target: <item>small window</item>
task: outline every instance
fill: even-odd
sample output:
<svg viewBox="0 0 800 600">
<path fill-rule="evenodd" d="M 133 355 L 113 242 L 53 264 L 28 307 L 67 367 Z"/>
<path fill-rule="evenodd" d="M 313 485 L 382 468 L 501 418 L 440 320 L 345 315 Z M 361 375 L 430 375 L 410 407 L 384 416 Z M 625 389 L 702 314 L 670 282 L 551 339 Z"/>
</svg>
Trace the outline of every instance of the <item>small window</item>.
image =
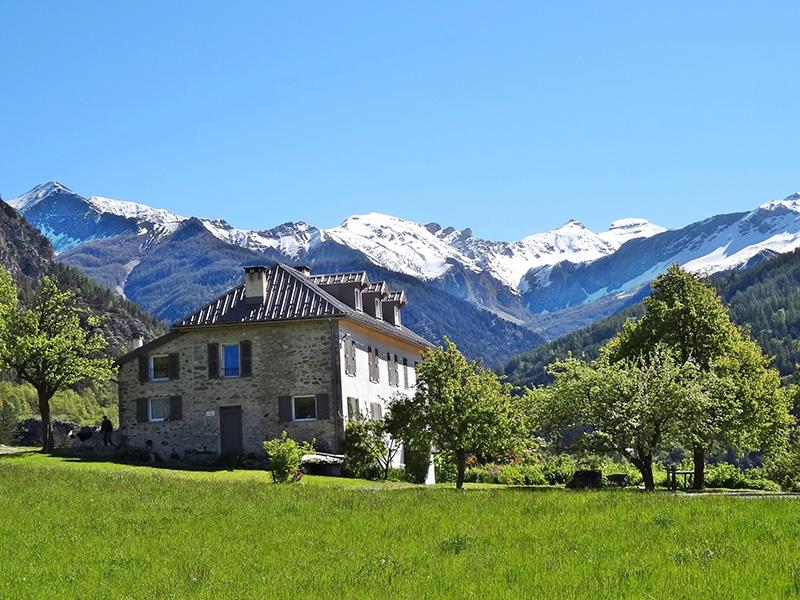
<svg viewBox="0 0 800 600">
<path fill-rule="evenodd" d="M 362 294 L 362 293 L 361 289 L 355 289 L 355 309 L 359 311 L 363 311 Z"/>
<path fill-rule="evenodd" d="M 375 317 L 378 319 L 382 320 L 382 304 L 380 298 L 375 298 Z"/>
<path fill-rule="evenodd" d="M 148 422 L 161 422 L 168 419 L 170 415 L 170 398 L 153 398 L 148 400 Z"/>
<path fill-rule="evenodd" d="M 348 415 L 348 419 L 352 421 L 356 419 L 360 415 L 360 411 L 359 402 L 358 398 L 352 397 L 347 397 Z"/>
<path fill-rule="evenodd" d="M 223 356 L 223 369 L 222 373 L 224 377 L 238 377 L 240 374 L 240 348 L 238 344 L 233 345 L 224 345 L 222 350 Z"/>
<path fill-rule="evenodd" d="M 313 420 L 316 419 L 316 396 L 298 396 L 293 398 L 293 421 Z"/>
<path fill-rule="evenodd" d="M 150 379 L 155 381 L 164 380 L 168 380 L 170 377 L 170 362 L 169 355 L 166 354 L 162 355 L 155 355 L 150 357 Z"/>
<path fill-rule="evenodd" d="M 400 327 L 401 325 L 400 309 L 399 306 L 395 305 L 394 308 L 394 322 L 395 326 Z"/>
<path fill-rule="evenodd" d="M 409 388 L 409 372 L 408 359 L 403 357 L 402 361 L 403 365 L 404 381 L 404 386 L 405 388 Z"/>
</svg>

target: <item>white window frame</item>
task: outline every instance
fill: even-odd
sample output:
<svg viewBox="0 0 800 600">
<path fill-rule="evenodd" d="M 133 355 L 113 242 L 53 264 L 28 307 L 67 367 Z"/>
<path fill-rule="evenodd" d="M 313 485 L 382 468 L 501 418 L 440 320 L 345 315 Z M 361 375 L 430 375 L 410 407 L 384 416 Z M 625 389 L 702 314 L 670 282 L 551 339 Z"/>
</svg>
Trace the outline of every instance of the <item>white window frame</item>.
<svg viewBox="0 0 800 600">
<path fill-rule="evenodd" d="M 170 367 L 169 363 L 170 359 L 169 354 L 156 354 L 148 356 L 148 371 L 149 381 L 159 382 L 164 381 L 169 381 L 170 379 L 169 373 Z M 167 377 L 155 377 L 155 373 L 154 362 L 156 358 L 166 358 L 168 367 L 167 368 Z"/>
<path fill-rule="evenodd" d="M 220 374 L 221 378 L 237 378 L 241 377 L 241 343 L 236 343 L 234 344 L 220 344 Z M 238 348 L 238 371 L 236 375 L 226 375 L 225 360 L 225 348 L 234 346 Z"/>
<path fill-rule="evenodd" d="M 147 398 L 147 410 L 148 422 L 153 423 L 157 423 L 167 421 L 169 418 L 169 414 L 171 410 L 171 402 L 170 398 L 166 397 L 157 397 L 153 398 Z M 153 401 L 166 401 L 168 410 L 167 409 L 168 416 L 161 418 L 153 418 L 152 413 L 152 405 Z"/>
<path fill-rule="evenodd" d="M 316 395 L 300 395 L 292 397 L 292 422 L 303 422 L 316 421 L 318 411 L 316 399 Z M 304 418 L 298 419 L 295 415 L 295 401 L 299 398 L 309 398 L 313 399 L 314 403 L 314 418 Z"/>
<path fill-rule="evenodd" d="M 396 305 L 394 307 L 394 323 L 396 327 L 401 327 L 401 324 L 400 307 Z"/>
<path fill-rule="evenodd" d="M 355 309 L 360 312 L 363 312 L 363 308 L 362 291 L 361 289 L 356 288 L 354 292 L 355 298 Z"/>
<path fill-rule="evenodd" d="M 348 396 L 347 399 L 348 421 L 354 421 L 356 417 L 361 415 L 360 401 L 358 397 L 352 397 Z M 352 403 L 356 406 L 351 406 Z"/>
<path fill-rule="evenodd" d="M 376 297 L 375 300 L 375 318 L 381 320 L 383 320 L 382 313 L 382 302 L 380 298 Z"/>
</svg>

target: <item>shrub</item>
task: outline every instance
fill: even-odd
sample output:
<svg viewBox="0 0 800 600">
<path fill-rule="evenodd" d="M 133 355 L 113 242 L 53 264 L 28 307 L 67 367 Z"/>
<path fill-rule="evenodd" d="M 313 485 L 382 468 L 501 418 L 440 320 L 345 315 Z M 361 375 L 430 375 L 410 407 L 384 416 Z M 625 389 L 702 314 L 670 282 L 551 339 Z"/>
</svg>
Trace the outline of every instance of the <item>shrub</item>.
<svg viewBox="0 0 800 600">
<path fill-rule="evenodd" d="M 754 469 L 746 471 L 738 469 L 737 467 L 728 463 L 719 463 L 708 468 L 705 478 L 705 483 L 707 487 L 717 488 L 740 489 L 751 489 L 771 491 L 779 491 L 782 487 L 776 483 L 765 478 L 760 470 Z"/>
<path fill-rule="evenodd" d="M 763 471 L 765 477 L 780 485 L 783 490 L 792 492 L 796 492 L 800 491 L 800 446 L 795 441 L 785 450 L 781 452 L 770 456 L 765 460 Z"/>
<path fill-rule="evenodd" d="M 404 456 L 406 479 L 409 483 L 424 484 L 428 473 L 430 461 L 430 448 L 426 446 L 418 448 L 407 444 L 405 448 Z"/>
<path fill-rule="evenodd" d="M 17 423 L 16 412 L 11 402 L 0 399 L 0 444 L 5 444 L 7 445 L 11 443 L 15 432 Z"/>
<path fill-rule="evenodd" d="M 449 452 L 441 452 L 434 455 L 434 460 L 435 476 L 437 483 L 454 482 L 457 474 L 455 462 L 451 453 Z"/>
<path fill-rule="evenodd" d="M 561 455 L 547 456 L 541 463 L 541 467 L 542 473 L 547 483 L 551 485 L 562 485 L 570 481 L 576 469 L 576 462 L 574 458 L 566 454 L 559 454 Z"/>
<path fill-rule="evenodd" d="M 488 483 L 510 485 L 546 485 L 547 481 L 539 465 L 501 465 L 491 463 L 484 465 L 471 467 L 466 470 L 465 475 L 465 481 L 473 483 Z"/>
<path fill-rule="evenodd" d="M 298 443 L 289 437 L 285 430 L 280 438 L 265 441 L 263 445 L 268 459 L 273 481 L 277 483 L 298 481 L 302 476 L 300 469 L 302 456 L 314 452 L 313 443 L 305 442 Z"/>
</svg>

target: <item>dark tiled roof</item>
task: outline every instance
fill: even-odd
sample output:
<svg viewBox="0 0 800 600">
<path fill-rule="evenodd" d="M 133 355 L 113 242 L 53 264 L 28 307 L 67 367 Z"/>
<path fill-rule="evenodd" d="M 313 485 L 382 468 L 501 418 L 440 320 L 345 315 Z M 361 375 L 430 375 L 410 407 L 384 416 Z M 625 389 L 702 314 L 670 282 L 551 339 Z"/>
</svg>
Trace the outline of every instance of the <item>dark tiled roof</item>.
<svg viewBox="0 0 800 600">
<path fill-rule="evenodd" d="M 261 302 L 245 299 L 245 285 L 241 284 L 173 325 L 176 331 L 187 327 L 248 323 L 263 323 L 294 320 L 338 317 L 347 318 L 388 334 L 425 347 L 432 346 L 429 342 L 406 327 L 396 327 L 350 307 L 327 292 L 311 278 L 305 276 L 292 268 L 277 262 L 266 271 L 267 283 L 265 300 Z"/>
<path fill-rule="evenodd" d="M 357 272 L 339 273 L 311 275 L 309 278 L 314 284 L 322 286 L 327 285 L 332 285 L 348 283 L 357 283 L 365 286 L 369 283 L 366 272 L 362 271 Z"/>
</svg>

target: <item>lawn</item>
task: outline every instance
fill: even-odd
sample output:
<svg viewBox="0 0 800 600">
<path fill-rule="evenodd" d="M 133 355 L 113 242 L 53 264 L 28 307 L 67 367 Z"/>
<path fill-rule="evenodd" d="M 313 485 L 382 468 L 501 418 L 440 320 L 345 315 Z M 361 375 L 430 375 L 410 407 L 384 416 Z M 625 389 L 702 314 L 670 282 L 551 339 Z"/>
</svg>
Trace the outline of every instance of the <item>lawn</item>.
<svg viewBox="0 0 800 600">
<path fill-rule="evenodd" d="M 506 488 L 457 490 L 312 477 L 295 486 L 271 484 L 267 473 L 252 471 L 186 472 L 59 459 L 32 454 L 0 456 L 0 598 L 242 598 L 463 598 L 772 598 L 800 596 L 800 505 L 796 499 L 674 496 L 667 493 L 534 491 Z"/>
</svg>

